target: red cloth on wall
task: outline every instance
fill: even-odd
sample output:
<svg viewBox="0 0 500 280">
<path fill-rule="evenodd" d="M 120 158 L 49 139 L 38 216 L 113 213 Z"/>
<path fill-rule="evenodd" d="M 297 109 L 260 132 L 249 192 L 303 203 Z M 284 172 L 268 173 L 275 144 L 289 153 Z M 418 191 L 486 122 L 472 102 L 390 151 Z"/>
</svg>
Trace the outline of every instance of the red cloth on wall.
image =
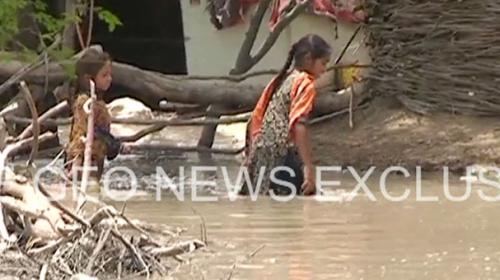
<svg viewBox="0 0 500 280">
<path fill-rule="evenodd" d="M 259 2 L 259 0 L 209 0 L 209 5 L 208 9 L 210 13 L 211 18 L 210 19 L 212 23 L 217 29 L 221 29 L 233 26 L 240 23 L 244 21 L 244 15 L 250 6 Z"/>
<path fill-rule="evenodd" d="M 361 8 L 361 0 L 311 0 L 311 7 L 309 7 L 309 11 L 315 14 L 327 17 L 336 20 L 345 21 L 355 23 L 363 22 L 367 17 L 365 12 Z M 259 2 L 259 0 L 210 0 L 210 4 L 209 8 L 212 22 L 218 29 L 221 29 L 236 25 L 244 21 L 244 16 L 249 7 Z M 272 11 L 270 23 L 272 30 L 286 12 L 289 5 L 304 0 L 274 0 L 271 4 Z"/>
</svg>

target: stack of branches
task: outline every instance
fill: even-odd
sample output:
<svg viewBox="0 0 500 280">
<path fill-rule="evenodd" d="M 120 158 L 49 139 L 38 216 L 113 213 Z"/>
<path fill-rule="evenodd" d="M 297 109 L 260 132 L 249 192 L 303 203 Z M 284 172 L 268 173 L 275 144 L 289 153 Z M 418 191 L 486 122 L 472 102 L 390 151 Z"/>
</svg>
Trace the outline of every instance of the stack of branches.
<svg viewBox="0 0 500 280">
<path fill-rule="evenodd" d="M 87 199 L 99 206 L 97 211 L 87 216 L 71 210 L 51 198 L 42 187 L 38 193 L 28 181 L 15 177 L 11 184 L 4 185 L 0 197 L 0 202 L 4 210 L 1 214 L 0 224 L 2 236 L 0 240 L 0 275 L 16 275 L 26 279 L 68 279 L 77 275 L 117 278 L 136 274 L 148 277 L 153 274 L 164 276 L 175 271 L 172 266 L 166 263 L 168 258 L 176 262 L 181 254 L 191 252 L 204 246 L 203 241 L 193 240 L 177 242 L 181 230 L 173 231 L 164 227 L 157 227 L 132 221 L 121 212 L 95 199 Z M 7 177 L 11 177 L 11 173 L 7 172 Z"/>
<path fill-rule="evenodd" d="M 392 0 L 366 0 L 372 16 L 369 23 L 371 36 L 373 68 L 367 80 L 372 84 L 368 87 L 376 94 L 389 94 L 397 96 L 399 100 L 411 110 L 424 114 L 436 111 L 443 111 L 460 114 L 480 116 L 491 116 L 500 115 L 500 91 L 497 86 L 500 75 L 500 67 L 497 61 L 500 53 L 500 3 L 496 1 L 481 0 L 459 1 L 436 0 L 432 1 Z"/>
<path fill-rule="evenodd" d="M 146 224 L 148 228 L 130 220 L 124 213 L 125 207 L 120 211 L 80 191 L 79 202 L 75 210 L 54 198 L 40 182 L 33 182 L 29 179 L 19 175 L 6 165 L 6 160 L 10 154 L 21 146 L 31 142 L 33 151 L 37 150 L 37 140 L 28 139 L 6 145 L 0 156 L 0 276 L 15 275 L 25 279 L 68 279 L 76 275 L 101 276 L 108 278 L 119 278 L 123 275 L 135 274 L 148 276 L 154 273 L 164 275 L 174 271 L 165 266 L 165 258 L 175 258 L 182 253 L 191 252 L 204 246 L 205 241 L 191 240 L 174 243 L 180 232 L 174 233 L 170 230 L 152 227 Z M 6 142 L 5 127 L 0 129 L 1 146 Z M 38 139 L 38 132 L 36 128 L 33 139 Z"/>
</svg>

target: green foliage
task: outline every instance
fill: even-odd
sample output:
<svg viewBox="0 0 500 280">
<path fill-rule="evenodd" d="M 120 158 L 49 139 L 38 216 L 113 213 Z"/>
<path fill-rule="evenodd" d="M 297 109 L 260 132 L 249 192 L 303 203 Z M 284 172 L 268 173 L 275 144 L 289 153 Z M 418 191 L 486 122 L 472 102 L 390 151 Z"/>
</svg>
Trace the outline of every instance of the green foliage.
<svg viewBox="0 0 500 280">
<path fill-rule="evenodd" d="M 81 0 L 77 2 L 76 11 L 68 13 L 64 13 L 56 15 L 50 13 L 45 0 L 0 0 L 0 59 L 13 59 L 29 61 L 33 61 L 42 52 L 55 42 L 56 38 L 61 37 L 65 28 L 72 25 L 80 23 L 83 16 L 87 15 L 89 11 L 89 0 Z M 16 39 L 21 30 L 19 16 L 26 8 L 28 12 L 37 24 L 38 29 L 39 45 L 36 50 L 29 50 Z M 119 18 L 111 12 L 101 7 L 96 6 L 93 11 L 98 19 L 104 21 L 108 26 L 110 32 L 114 31 L 117 26 L 123 25 Z M 51 49 L 48 53 L 52 60 L 63 61 L 75 54 L 72 50 L 57 46 L 59 47 Z M 15 56 L 9 55 L 5 50 L 11 49 L 14 45 L 17 52 Z"/>
<path fill-rule="evenodd" d="M 12 39 L 13 35 L 19 33 L 18 18 L 17 16 L 19 11 L 26 7 L 28 3 L 26 0 L 2 0 L 0 3 L 0 49 Z"/>
<path fill-rule="evenodd" d="M 113 32 L 116 28 L 118 26 L 122 26 L 123 24 L 118 17 L 111 12 L 107 10 L 102 9 L 101 7 L 97 7 L 96 10 L 98 14 L 99 19 L 107 23 L 109 32 Z"/>
<path fill-rule="evenodd" d="M 75 64 L 70 62 L 68 59 L 72 56 L 74 55 L 74 51 L 71 49 L 67 47 L 63 47 L 57 50 L 53 50 L 49 51 L 48 55 L 54 59 L 52 60 L 59 61 L 59 63 L 71 79 L 75 78 L 76 74 L 75 73 Z"/>
</svg>

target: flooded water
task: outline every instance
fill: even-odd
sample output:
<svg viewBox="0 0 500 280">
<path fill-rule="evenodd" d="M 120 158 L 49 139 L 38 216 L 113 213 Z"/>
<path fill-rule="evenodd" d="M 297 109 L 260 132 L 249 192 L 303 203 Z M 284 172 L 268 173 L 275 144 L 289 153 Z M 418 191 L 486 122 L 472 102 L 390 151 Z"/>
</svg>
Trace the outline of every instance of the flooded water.
<svg viewBox="0 0 500 280">
<path fill-rule="evenodd" d="M 435 196 L 438 202 L 422 202 L 417 200 L 414 174 L 408 179 L 392 174 L 387 181 L 388 194 L 384 195 L 379 185 L 381 174 L 374 172 L 366 182 L 366 186 L 376 201 L 372 201 L 363 188 L 355 192 L 357 181 L 348 171 L 343 174 L 333 172 L 327 176 L 329 180 L 339 180 L 340 186 L 325 187 L 325 194 L 330 195 L 333 201 L 322 201 L 316 198 L 296 198 L 288 202 L 279 202 L 268 197 L 230 199 L 225 190 L 221 171 L 215 176 L 207 177 L 217 181 L 218 186 L 200 193 L 218 200 L 214 202 L 195 202 L 188 194 L 183 202 L 170 193 L 162 194 L 160 202 L 153 194 L 143 196 L 127 203 L 127 211 L 132 217 L 155 223 L 160 223 L 186 228 L 189 236 L 200 238 L 200 214 L 205 222 L 208 238 L 208 249 L 189 256 L 191 263 L 183 266 L 172 276 L 177 279 L 497 279 L 500 274 L 500 253 L 499 242 L 500 225 L 497 221 L 500 210 L 496 202 L 486 202 L 476 192 L 480 190 L 493 197 L 500 193 L 495 187 L 472 184 L 470 197 L 461 202 L 452 202 L 447 199 L 441 173 L 422 174 L 422 197 Z M 449 181 L 450 194 L 457 197 L 466 193 L 466 183 L 452 176 Z M 173 166 L 199 164 L 195 159 L 176 158 L 165 159 L 165 165 Z M 228 166 L 231 174 L 236 172 L 239 163 L 229 158 L 219 158 L 214 161 L 220 166 Z M 387 200 L 388 195 L 401 196 L 406 188 L 411 192 L 407 199 L 399 203 Z"/>
<path fill-rule="evenodd" d="M 166 224 L 188 229 L 184 237 L 200 238 L 201 216 L 205 223 L 208 240 L 208 249 L 182 256 L 187 262 L 172 274 L 172 279 L 402 279 L 498 279 L 500 272 L 500 230 L 498 202 L 487 202 L 478 195 L 478 191 L 483 191 L 491 197 L 499 195 L 499 188 L 474 184 L 470 186 L 471 194 L 463 202 L 452 202 L 446 196 L 447 189 L 455 198 L 466 193 L 467 183 L 455 176 L 450 176 L 448 189 L 444 186 L 442 172 L 423 173 L 421 185 L 423 196 L 435 196 L 438 201 L 424 202 L 417 200 L 416 176 L 414 171 L 409 179 L 393 173 L 387 179 L 387 194 L 380 187 L 381 170 L 376 170 L 366 181 L 366 188 L 358 188 L 356 177 L 349 172 L 327 172 L 326 179 L 339 181 L 337 185 L 326 187 L 323 197 L 296 198 L 287 202 L 279 202 L 269 197 L 260 196 L 256 199 L 238 197 L 234 202 L 226 191 L 222 167 L 226 167 L 233 182 L 239 167 L 239 160 L 227 156 L 201 160 L 196 156 L 184 154 L 148 154 L 140 156 L 122 156 L 108 165 L 108 169 L 123 165 L 133 170 L 142 192 L 127 203 L 127 212 L 130 217 L 153 223 Z M 191 168 L 195 165 L 219 166 L 217 171 L 200 178 L 216 182 L 211 186 L 201 186 L 196 194 L 218 200 L 210 202 L 197 202 L 192 199 L 193 192 L 188 186 L 184 202 L 175 196 L 170 185 L 156 177 L 157 167 L 161 167 L 175 185 L 184 179 L 191 185 L 193 174 Z M 399 202 L 390 201 L 387 196 L 398 197 L 407 189 L 410 193 L 409 198 Z M 127 179 L 115 186 L 119 188 L 129 188 L 131 180 Z M 155 187 L 159 181 L 162 191 L 157 193 Z M 326 194 L 333 200 L 324 202 Z M 185 168 L 183 175 L 180 171 L 181 166 Z M 359 171 L 360 178 L 365 172 Z"/>
</svg>

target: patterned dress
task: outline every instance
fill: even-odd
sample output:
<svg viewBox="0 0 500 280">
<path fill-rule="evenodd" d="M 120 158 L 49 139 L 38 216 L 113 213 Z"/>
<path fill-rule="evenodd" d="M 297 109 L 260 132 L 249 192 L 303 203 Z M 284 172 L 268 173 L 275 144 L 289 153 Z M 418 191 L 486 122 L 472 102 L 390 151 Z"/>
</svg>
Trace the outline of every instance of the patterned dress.
<svg viewBox="0 0 500 280">
<path fill-rule="evenodd" d="M 314 86 L 314 78 L 307 73 L 294 70 L 285 79 L 276 91 L 271 98 L 270 94 L 272 81 L 266 88 L 253 112 L 247 129 L 246 158 L 244 165 L 247 169 L 251 180 L 252 185 L 248 186 L 244 184 L 240 192 L 242 194 L 248 194 L 251 186 L 255 190 L 260 184 L 259 193 L 264 194 L 268 194 L 270 187 L 273 186 L 270 177 L 272 169 L 279 166 L 290 166 L 284 163 L 290 155 L 296 154 L 296 149 L 292 139 L 294 125 L 298 122 L 304 120 L 311 111 L 316 94 Z M 302 172 L 300 167 L 295 172 Z M 303 174 L 297 174 L 299 177 Z"/>
<path fill-rule="evenodd" d="M 66 150 L 66 157 L 67 161 L 70 161 L 67 172 L 71 172 L 74 167 L 81 167 L 83 164 L 85 145 L 84 137 L 86 137 L 87 131 L 87 120 L 88 116 L 83 107 L 84 105 L 90 97 L 84 94 L 79 94 L 75 101 L 72 109 L 73 115 L 73 120 L 71 125 L 71 129 L 68 146 Z M 104 140 L 100 137 L 95 136 L 92 147 L 92 153 L 91 164 L 93 167 L 97 167 L 97 173 L 91 171 L 91 176 L 100 180 L 103 170 L 104 162 L 105 158 L 108 153 L 108 146 Z M 111 117 L 106 106 L 105 102 L 101 100 L 97 100 L 94 106 L 94 126 L 109 131 L 110 129 Z"/>
</svg>

